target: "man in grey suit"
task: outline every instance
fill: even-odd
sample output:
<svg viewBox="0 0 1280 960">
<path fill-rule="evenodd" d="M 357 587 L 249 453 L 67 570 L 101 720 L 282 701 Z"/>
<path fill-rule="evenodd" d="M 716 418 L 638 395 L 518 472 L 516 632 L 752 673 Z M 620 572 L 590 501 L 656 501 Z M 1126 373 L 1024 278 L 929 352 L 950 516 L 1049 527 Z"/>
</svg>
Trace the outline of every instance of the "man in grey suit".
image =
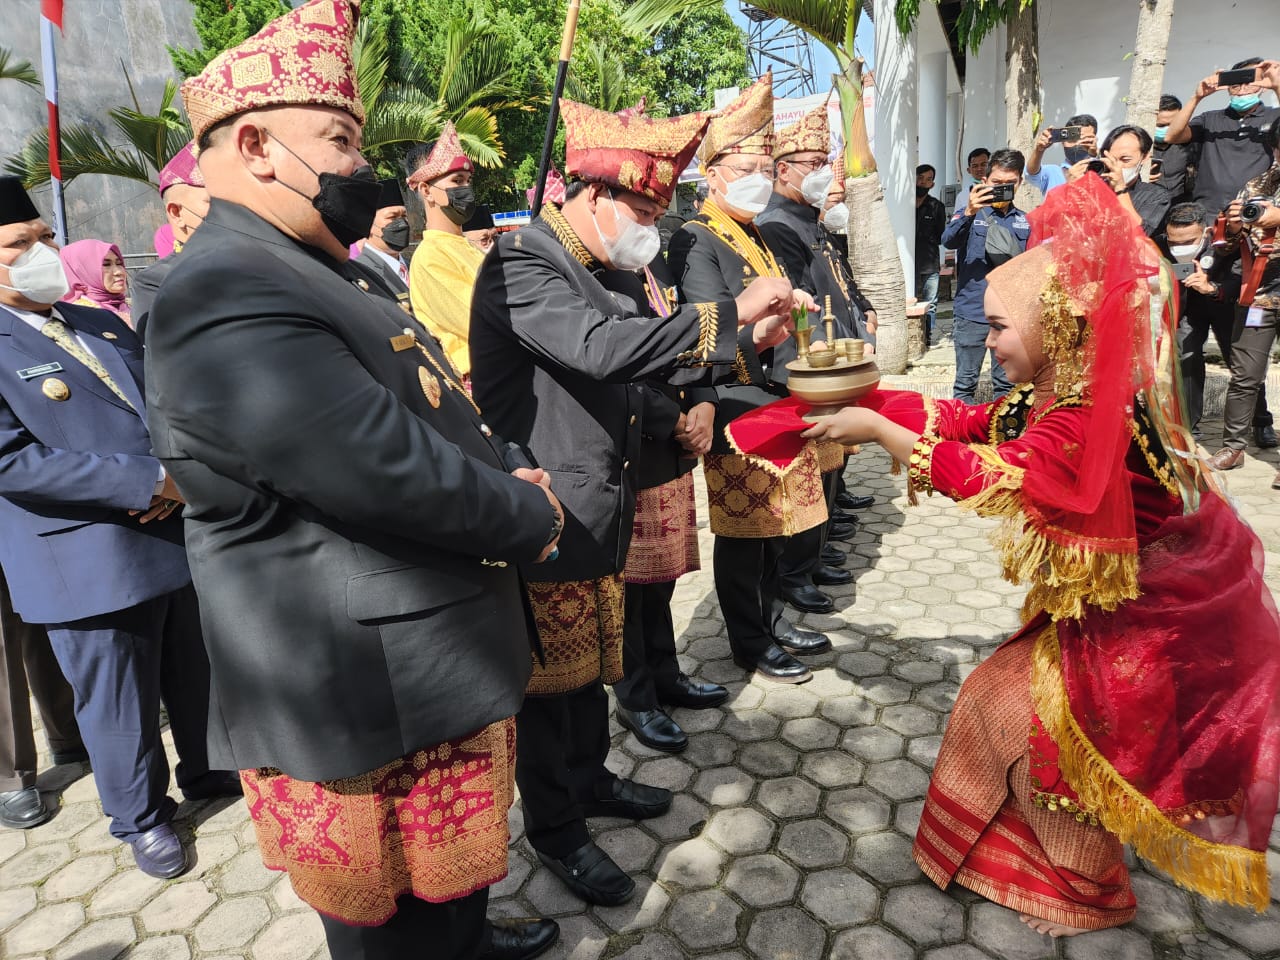
<svg viewBox="0 0 1280 960">
<path fill-rule="evenodd" d="M 401 253 L 409 246 L 411 231 L 400 185 L 396 179 L 380 180 L 382 191 L 373 225 L 355 262 L 371 271 L 393 295 L 400 308 L 411 314 L 408 265 Z"/>
</svg>

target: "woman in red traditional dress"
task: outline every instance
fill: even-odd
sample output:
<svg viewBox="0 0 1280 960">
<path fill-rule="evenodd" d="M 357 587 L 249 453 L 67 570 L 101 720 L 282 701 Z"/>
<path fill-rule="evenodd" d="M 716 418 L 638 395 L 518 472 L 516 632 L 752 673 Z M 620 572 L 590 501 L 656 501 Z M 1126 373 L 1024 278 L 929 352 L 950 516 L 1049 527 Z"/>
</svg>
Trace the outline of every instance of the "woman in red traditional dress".
<svg viewBox="0 0 1280 960">
<path fill-rule="evenodd" d="M 995 538 L 1007 579 L 1029 585 L 1022 626 L 961 686 L 931 781 L 912 853 L 923 871 L 942 888 L 953 881 L 1017 911 L 1032 928 L 1058 937 L 1123 924 L 1137 907 L 1121 852 L 1123 842 L 1193 892 L 1263 911 L 1269 902 L 1266 851 L 1276 809 L 1280 742 L 1280 621 L 1261 575 L 1262 547 L 1202 468 L 1181 419 L 1169 284 L 1156 251 L 1095 176 L 1053 192 L 1033 219 L 1032 249 L 988 275 L 989 344 L 1019 388 L 998 403 L 976 406 L 881 390 L 805 432 L 847 443 L 878 442 L 909 468 L 909 495 L 939 491 L 981 515 L 1003 520 Z"/>
</svg>

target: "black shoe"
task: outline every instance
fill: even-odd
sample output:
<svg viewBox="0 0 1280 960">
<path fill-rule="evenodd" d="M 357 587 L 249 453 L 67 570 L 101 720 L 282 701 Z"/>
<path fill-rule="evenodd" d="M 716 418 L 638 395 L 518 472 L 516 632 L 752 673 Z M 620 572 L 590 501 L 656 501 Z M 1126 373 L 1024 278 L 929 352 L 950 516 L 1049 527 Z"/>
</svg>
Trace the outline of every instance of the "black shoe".
<svg viewBox="0 0 1280 960">
<path fill-rule="evenodd" d="M 839 567 L 843 567 L 848 561 L 848 554 L 833 545 L 829 544 L 823 547 L 819 558 L 821 563 L 828 566 Z"/>
<path fill-rule="evenodd" d="M 589 903 L 604 906 L 615 906 L 626 902 L 634 895 L 635 884 L 594 841 L 588 843 L 561 859 L 555 859 L 537 851 L 537 856 L 569 889 L 574 895 Z"/>
<path fill-rule="evenodd" d="M 0 792 L 0 824 L 11 829 L 29 829 L 46 822 L 53 816 L 53 811 L 45 805 L 37 787 L 33 786 L 13 791 Z"/>
<path fill-rule="evenodd" d="M 552 919 L 486 919 L 485 923 L 485 945 L 477 955 L 477 960 L 531 960 L 545 952 L 559 940 L 560 926 Z"/>
<path fill-rule="evenodd" d="M 873 505 L 875 501 L 873 496 L 868 496 L 854 495 L 846 491 L 837 495 L 835 499 L 835 505 L 844 510 L 863 510 Z"/>
<path fill-rule="evenodd" d="M 753 661 L 734 655 L 735 664 L 768 680 L 781 683 L 799 684 L 811 680 L 813 675 L 807 666 L 775 644 L 770 644 L 760 656 Z"/>
<path fill-rule="evenodd" d="M 781 619 L 775 628 L 775 644 L 793 654 L 811 654 L 824 652 L 832 648 L 829 638 L 824 634 L 795 626 Z"/>
<path fill-rule="evenodd" d="M 688 737 L 673 719 L 660 709 L 637 711 L 631 711 L 619 704 L 615 713 L 621 725 L 632 733 L 644 745 L 654 749 L 670 753 L 682 752 L 688 745 Z"/>
<path fill-rule="evenodd" d="M 62 751 L 51 751 L 51 757 L 52 763 L 56 766 L 77 763 L 88 763 L 90 759 L 86 749 L 82 746 L 81 748 Z"/>
<path fill-rule="evenodd" d="M 849 523 L 835 523 L 829 525 L 827 531 L 827 537 L 828 541 L 843 542 L 851 540 L 857 532 L 857 525 Z"/>
<path fill-rule="evenodd" d="M 834 610 L 834 600 L 811 585 L 805 585 L 797 588 L 781 586 L 779 593 L 782 599 L 794 607 L 805 612 L 816 613 L 827 613 Z"/>
<path fill-rule="evenodd" d="M 186 852 L 180 840 L 170 825 L 166 823 L 131 837 L 126 841 L 132 849 L 136 864 L 141 871 L 150 876 L 162 879 L 168 879 L 178 876 L 186 871 L 189 865 Z"/>
<path fill-rule="evenodd" d="M 1255 445 L 1260 448 L 1274 448 L 1280 445 L 1280 441 L 1272 425 L 1268 424 L 1266 425 L 1255 426 L 1254 431 Z"/>
<path fill-rule="evenodd" d="M 656 690 L 658 702 L 670 705 L 693 709 L 700 709 L 718 706 L 729 698 L 729 691 L 722 685 L 713 683 L 695 682 L 681 672 L 671 687 Z"/>
<path fill-rule="evenodd" d="M 857 524 L 860 518 L 854 514 L 844 512 L 838 509 L 829 511 L 828 522 L 832 524 L 838 523 Z"/>
<path fill-rule="evenodd" d="M 188 801 L 200 801 L 223 797 L 242 797 L 243 791 L 238 772 L 233 771 L 208 771 L 189 784 L 183 787 L 181 792 Z"/>
<path fill-rule="evenodd" d="M 819 566 L 812 574 L 813 584 L 820 586 L 844 585 L 853 581 L 853 572 L 835 567 L 824 565 Z"/>
<path fill-rule="evenodd" d="M 611 796 L 606 799 L 595 798 L 580 804 L 584 817 L 616 817 L 636 820 L 651 819 L 665 814 L 671 808 L 672 796 L 670 791 L 663 788 L 648 786 L 624 778 L 615 778 L 610 782 Z"/>
</svg>

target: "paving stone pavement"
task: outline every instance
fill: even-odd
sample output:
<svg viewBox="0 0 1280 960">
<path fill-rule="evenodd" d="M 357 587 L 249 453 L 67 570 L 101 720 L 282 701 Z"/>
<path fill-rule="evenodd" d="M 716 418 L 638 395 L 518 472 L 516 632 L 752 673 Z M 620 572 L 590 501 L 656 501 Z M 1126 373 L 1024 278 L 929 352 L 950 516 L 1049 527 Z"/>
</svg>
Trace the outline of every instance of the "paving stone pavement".
<svg viewBox="0 0 1280 960">
<path fill-rule="evenodd" d="M 670 814 L 644 823 L 593 821 L 595 837 L 637 880 L 637 896 L 622 908 L 583 908 L 536 860 L 524 839 L 518 806 L 512 812 L 510 875 L 493 890 L 492 915 L 553 915 L 563 930 L 551 960 L 816 960 L 1040 960 L 1280 959 L 1280 819 L 1271 838 L 1272 905 L 1264 915 L 1218 906 L 1179 890 L 1155 872 L 1133 863 L 1139 913 L 1128 927 L 1056 942 L 1025 929 L 1012 913 L 959 889 L 944 894 L 924 879 L 908 855 L 927 780 L 959 682 L 1017 625 L 1021 591 L 1003 582 L 985 537 L 991 525 L 936 497 L 908 509 L 903 478 L 890 476 L 886 455 L 870 449 L 852 461 L 848 479 L 877 499 L 847 550 L 855 584 L 831 589 L 837 613 L 800 618 L 803 625 L 829 633 L 835 649 L 812 659 L 816 678 L 802 687 L 747 681 L 731 661 L 712 585 L 705 499 L 700 504 L 703 570 L 679 583 L 673 604 L 682 665 L 692 676 L 727 684 L 732 697 L 721 709 L 674 714 L 691 736 L 688 751 L 673 758 L 645 748 L 614 723 L 611 769 L 677 792 Z M 40 776 L 40 787 L 61 809 L 49 823 L 27 832 L 0 830 L 0 957 L 10 960 L 322 960 L 328 956 L 317 917 L 295 897 L 287 879 L 262 868 L 245 808 L 240 802 L 181 803 L 177 826 L 194 846 L 198 863 L 188 875 L 167 883 L 146 878 L 107 832 L 90 774 L 79 766 L 54 768 Z M 1272 452 L 1229 475 L 1233 495 L 1266 544 L 1271 589 L 1280 588 L 1280 493 L 1269 489 L 1278 458 Z"/>
</svg>

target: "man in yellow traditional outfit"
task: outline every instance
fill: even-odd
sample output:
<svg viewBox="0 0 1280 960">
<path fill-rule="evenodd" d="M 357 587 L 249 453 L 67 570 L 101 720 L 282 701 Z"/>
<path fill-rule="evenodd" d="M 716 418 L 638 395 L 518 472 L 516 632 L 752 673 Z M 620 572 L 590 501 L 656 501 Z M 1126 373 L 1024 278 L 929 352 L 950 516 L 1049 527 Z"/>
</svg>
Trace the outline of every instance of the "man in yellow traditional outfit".
<svg viewBox="0 0 1280 960">
<path fill-rule="evenodd" d="M 782 351 L 770 350 L 760 356 L 767 383 L 721 385 L 712 450 L 704 459 L 712 531 L 716 536 L 713 559 L 716 588 L 735 662 L 769 681 L 801 683 L 813 677 L 808 667 L 789 653 L 815 653 L 831 648 L 826 636 L 790 625 L 783 618 L 779 590 L 779 560 L 788 537 L 825 523 L 828 517 L 816 446 L 808 446 L 785 471 L 776 474 L 748 461 L 730 447 L 723 428 L 736 416 L 787 395 L 778 373 Z M 710 189 L 700 214 L 673 236 L 668 258 L 685 301 L 720 300 L 752 289 L 766 278 L 787 276 L 752 221 L 766 207 L 773 192 L 773 105 L 771 73 L 763 76 L 712 121 L 698 153 Z"/>
<path fill-rule="evenodd" d="M 721 365 L 728 375 L 750 376 L 757 352 L 783 339 L 795 295 L 785 278 L 766 278 L 739 295 L 688 304 L 656 317 L 628 296 L 609 292 L 596 277 L 601 270 L 639 270 L 657 255 L 660 243 L 656 226 L 707 123 L 705 114 L 657 120 L 633 112 L 613 115 L 565 101 L 567 168 L 577 178 L 562 208 L 550 202 L 530 226 L 502 236 L 481 267 L 472 304 L 471 355 L 476 400 L 495 429 L 522 447 L 546 469 L 565 506 L 565 528 L 558 559 L 524 569 L 546 661 L 536 664 L 518 720 L 517 772 L 529 841 L 542 861 L 581 899 L 604 906 L 623 903 L 634 893 L 634 883 L 591 838 L 585 819 L 594 815 L 646 819 L 667 811 L 671 792 L 618 777 L 605 768 L 609 739 L 606 695 L 601 685 L 621 678 L 625 565 L 636 501 L 642 412 L 641 381 L 655 377 L 707 380 L 706 366 Z"/>
<path fill-rule="evenodd" d="M 469 386 L 471 363 L 468 346 L 472 290 L 484 255 L 466 239 L 463 228 L 475 209 L 475 196 L 472 188 L 473 164 L 463 151 L 456 128 L 448 121 L 435 144 L 411 150 L 407 158 L 408 184 L 423 200 L 427 227 L 412 259 L 409 282 L 412 307 L 417 320 L 439 339 L 454 368 Z"/>
</svg>

